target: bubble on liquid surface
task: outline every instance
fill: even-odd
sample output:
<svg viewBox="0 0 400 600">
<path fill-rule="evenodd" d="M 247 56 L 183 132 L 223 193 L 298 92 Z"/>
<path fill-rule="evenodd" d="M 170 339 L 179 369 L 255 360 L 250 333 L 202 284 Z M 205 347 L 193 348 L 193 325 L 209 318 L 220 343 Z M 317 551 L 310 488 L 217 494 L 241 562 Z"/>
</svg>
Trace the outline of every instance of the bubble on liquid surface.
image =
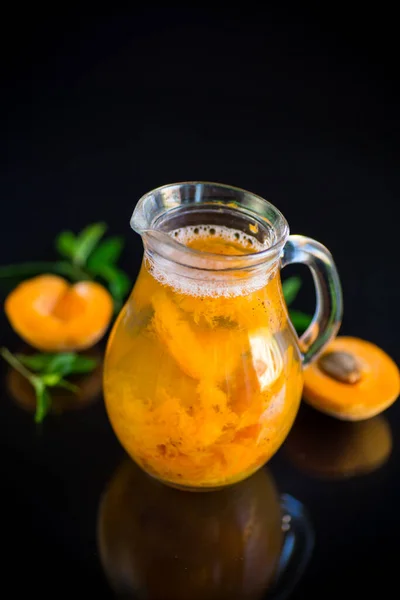
<svg viewBox="0 0 400 600">
<path fill-rule="evenodd" d="M 213 238 L 217 238 L 223 242 L 233 244 L 239 247 L 238 250 L 242 250 L 243 254 L 259 252 L 268 248 L 269 244 L 260 242 L 252 236 L 248 235 L 242 231 L 223 226 L 209 225 L 197 225 L 184 227 L 174 230 L 169 234 L 179 242 L 186 246 L 190 246 L 194 241 L 201 239 L 205 239 L 209 240 Z"/>
<path fill-rule="evenodd" d="M 172 268 L 171 262 L 158 257 L 149 259 L 148 263 L 149 269 L 154 278 L 162 284 L 172 288 L 175 292 L 196 297 L 234 297 L 247 295 L 260 289 L 266 285 L 272 273 L 267 269 L 257 269 L 257 274 L 252 274 L 240 279 L 234 275 L 213 271 L 193 269 L 188 268 L 186 272 L 182 272 L 181 267 Z M 215 239 L 224 243 L 231 244 L 237 248 L 238 252 L 226 252 L 227 255 L 238 257 L 259 252 L 268 248 L 270 244 L 261 242 L 242 231 L 224 226 L 210 225 L 196 225 L 184 227 L 171 231 L 169 235 L 183 245 L 190 247 L 193 242 L 201 239 L 208 240 Z M 216 252 L 222 256 L 225 252 Z M 197 251 L 202 252 L 200 247 Z"/>
</svg>

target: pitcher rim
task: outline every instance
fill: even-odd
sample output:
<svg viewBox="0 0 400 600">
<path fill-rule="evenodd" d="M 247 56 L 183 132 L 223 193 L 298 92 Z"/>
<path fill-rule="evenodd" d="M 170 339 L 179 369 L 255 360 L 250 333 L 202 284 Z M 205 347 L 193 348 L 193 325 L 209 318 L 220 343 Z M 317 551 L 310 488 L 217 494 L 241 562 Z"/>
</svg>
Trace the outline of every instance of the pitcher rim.
<svg viewBox="0 0 400 600">
<path fill-rule="evenodd" d="M 272 245 L 264 249 L 238 255 L 228 255 L 212 253 L 188 247 L 166 233 L 162 244 L 181 252 L 185 255 L 199 258 L 202 256 L 213 263 L 217 262 L 219 266 L 214 266 L 212 270 L 221 270 L 239 268 L 261 264 L 271 258 L 278 259 L 276 255 L 283 247 L 289 235 L 289 225 L 281 211 L 273 204 L 258 194 L 249 191 L 240 187 L 213 181 L 189 180 L 161 185 L 147 192 L 140 197 L 134 209 L 130 222 L 131 228 L 143 238 L 154 242 L 158 247 L 156 252 L 173 261 L 183 265 L 201 268 L 200 265 L 193 265 L 171 258 L 170 253 L 160 252 L 160 239 L 156 236 L 159 230 L 152 228 L 151 223 L 147 223 L 147 227 L 139 224 L 137 216 L 147 199 L 158 192 L 173 188 L 179 188 L 186 185 L 196 186 L 200 185 L 211 186 L 247 195 L 257 200 L 274 212 L 279 222 L 279 226 L 271 225 L 277 233 L 277 238 Z M 259 218 L 263 216 L 253 210 L 253 215 Z"/>
</svg>

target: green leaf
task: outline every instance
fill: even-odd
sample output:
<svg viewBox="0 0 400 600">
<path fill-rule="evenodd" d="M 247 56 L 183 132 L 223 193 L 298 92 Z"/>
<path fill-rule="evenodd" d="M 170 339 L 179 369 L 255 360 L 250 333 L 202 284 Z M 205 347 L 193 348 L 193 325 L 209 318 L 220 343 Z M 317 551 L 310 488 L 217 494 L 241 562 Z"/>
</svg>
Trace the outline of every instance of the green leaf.
<svg viewBox="0 0 400 600">
<path fill-rule="evenodd" d="M 21 363 L 36 372 L 51 374 L 57 373 L 62 375 L 66 374 L 74 363 L 76 354 L 73 352 L 67 352 L 58 354 L 48 353 L 41 353 L 30 355 L 17 354 L 17 357 Z"/>
<path fill-rule="evenodd" d="M 60 377 L 70 373 L 73 366 L 75 362 L 76 356 L 75 352 L 66 352 L 63 353 L 52 355 L 44 370 L 48 374 L 58 374 Z"/>
<path fill-rule="evenodd" d="M 76 374 L 83 373 L 88 373 L 92 371 L 96 368 L 98 364 L 98 360 L 84 356 L 76 355 L 74 364 L 73 365 L 73 370 L 70 372 Z"/>
<path fill-rule="evenodd" d="M 48 261 L 20 263 L 20 264 L 0 266 L 0 279 L 16 278 L 21 279 L 45 273 L 56 273 L 60 275 L 65 276 L 75 281 L 91 279 L 87 272 L 85 271 L 77 265 L 65 260 L 66 261 L 58 261 L 54 262 Z"/>
<path fill-rule="evenodd" d="M 41 379 L 37 378 L 33 381 L 33 383 L 36 395 L 36 402 L 35 423 L 41 423 L 45 417 L 48 413 L 51 406 L 51 397 L 45 385 Z"/>
<path fill-rule="evenodd" d="M 113 278 L 109 284 L 111 293 L 115 299 L 123 300 L 126 296 L 130 290 L 131 286 L 131 282 L 128 276 L 123 271 L 119 269 L 115 269 Z"/>
<path fill-rule="evenodd" d="M 56 373 L 62 377 L 73 374 L 81 374 L 91 372 L 98 364 L 96 360 L 91 358 L 85 357 L 73 352 L 67 353 L 68 352 L 55 355 L 50 363 L 46 367 L 46 373 Z"/>
<path fill-rule="evenodd" d="M 80 232 L 76 239 L 76 246 L 73 258 L 73 262 L 81 266 L 85 264 L 89 256 L 95 248 L 107 229 L 107 225 L 104 223 L 97 223 L 90 225 Z"/>
<path fill-rule="evenodd" d="M 32 355 L 16 354 L 16 358 L 25 366 L 33 371 L 38 372 L 44 370 L 47 366 L 49 362 L 53 359 L 54 355 L 52 354 L 34 354 Z"/>
<path fill-rule="evenodd" d="M 22 355 L 24 354 L 13 355 L 8 349 L 4 347 L 0 349 L 0 355 L 15 369 L 30 382 L 35 391 L 36 397 L 36 406 L 35 419 L 36 423 L 41 423 L 49 411 L 51 404 L 51 397 L 47 388 L 56 386 L 64 388 L 75 393 L 79 392 L 79 387 L 64 379 L 64 375 L 90 372 L 97 366 L 98 362 L 94 359 L 79 355 L 73 352 L 68 352 L 56 354 L 46 353 L 40 353 L 32 355 Z M 28 367 L 37 374 L 28 371 L 26 367 Z"/>
<path fill-rule="evenodd" d="M 73 258 L 75 254 L 77 245 L 77 240 L 75 235 L 70 231 L 63 231 L 56 237 L 55 241 L 55 245 L 58 252 L 63 256 L 69 258 Z"/>
<path fill-rule="evenodd" d="M 282 285 L 284 297 L 288 307 L 294 301 L 301 287 L 302 283 L 301 278 L 294 276 L 296 277 L 291 277 L 284 281 Z"/>
<path fill-rule="evenodd" d="M 98 364 L 96 360 L 85 356 L 82 356 L 74 352 L 67 352 L 58 354 L 46 353 L 41 353 L 30 355 L 17 354 L 17 358 L 23 365 L 36 372 L 43 373 L 46 375 L 57 375 L 61 377 L 71 374 L 87 373 L 92 371 Z"/>
<path fill-rule="evenodd" d="M 110 237 L 99 244 L 97 248 L 95 248 L 88 260 L 87 268 L 95 274 L 99 274 L 99 272 L 104 265 L 105 264 L 114 264 L 118 261 L 124 246 L 124 238 L 117 236 L 115 237 Z"/>
<path fill-rule="evenodd" d="M 312 320 L 312 316 L 297 310 L 290 310 L 289 313 L 291 321 L 297 332 L 301 333 L 307 329 L 310 324 Z"/>
<path fill-rule="evenodd" d="M 112 265 L 104 265 L 101 269 L 98 274 L 107 281 L 111 293 L 115 300 L 122 300 L 125 298 L 131 287 L 131 281 L 124 271 Z"/>
<path fill-rule="evenodd" d="M 58 263 L 40 261 L 42 262 L 31 262 L 15 264 L 0 266 L 0 279 L 15 278 L 22 279 L 28 277 L 30 277 L 44 273 L 55 272 L 55 267 Z"/>
</svg>

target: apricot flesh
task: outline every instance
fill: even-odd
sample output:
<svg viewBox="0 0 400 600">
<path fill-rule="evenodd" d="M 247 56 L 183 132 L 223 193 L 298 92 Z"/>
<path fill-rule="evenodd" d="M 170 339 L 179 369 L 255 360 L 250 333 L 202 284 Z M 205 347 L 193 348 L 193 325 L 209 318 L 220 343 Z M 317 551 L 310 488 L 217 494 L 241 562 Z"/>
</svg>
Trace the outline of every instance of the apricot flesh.
<svg viewBox="0 0 400 600">
<path fill-rule="evenodd" d="M 54 275 L 42 275 L 22 282 L 8 296 L 5 303 L 5 312 L 13 328 L 20 336 L 24 340 L 37 349 L 50 352 L 81 350 L 91 347 L 103 336 L 110 322 L 113 312 L 113 303 L 111 295 L 102 285 L 92 281 L 83 281 L 71 284 L 61 277 Z"/>
<path fill-rule="evenodd" d="M 329 353 L 348 353 L 356 359 L 360 373 L 359 379 L 352 383 L 347 383 L 327 374 L 317 361 L 304 370 L 304 397 L 308 404 L 320 411 L 342 420 L 356 421 L 370 418 L 378 414 L 387 408 L 397 399 L 400 389 L 400 380 L 399 369 L 393 360 L 382 350 L 377 346 L 360 338 L 339 336 L 330 343 L 326 349 L 323 356 Z"/>
</svg>

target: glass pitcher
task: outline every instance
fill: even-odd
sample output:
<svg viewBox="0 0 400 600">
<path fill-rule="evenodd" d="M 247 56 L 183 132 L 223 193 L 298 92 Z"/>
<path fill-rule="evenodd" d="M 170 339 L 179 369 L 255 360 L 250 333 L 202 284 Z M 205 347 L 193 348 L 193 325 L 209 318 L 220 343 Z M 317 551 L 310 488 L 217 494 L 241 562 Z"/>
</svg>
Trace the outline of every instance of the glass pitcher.
<svg viewBox="0 0 400 600">
<path fill-rule="evenodd" d="M 288 225 L 282 214 L 270 203 L 247 191 L 215 183 L 189 182 L 164 186 L 143 196 L 135 208 L 131 222 L 132 228 L 143 237 L 144 259 L 136 284 L 111 333 L 106 354 L 104 380 L 106 407 L 115 433 L 128 453 L 144 470 L 164 483 L 186 489 L 213 489 L 240 481 L 254 472 L 272 457 L 287 436 L 299 407 L 303 383 L 302 367 L 316 357 L 338 330 L 342 311 L 340 282 L 331 255 L 325 247 L 310 238 L 289 235 Z M 317 304 L 313 321 L 302 337 L 298 338 L 290 321 L 281 286 L 280 269 L 293 262 L 305 263 L 310 267 L 316 287 Z"/>
</svg>

